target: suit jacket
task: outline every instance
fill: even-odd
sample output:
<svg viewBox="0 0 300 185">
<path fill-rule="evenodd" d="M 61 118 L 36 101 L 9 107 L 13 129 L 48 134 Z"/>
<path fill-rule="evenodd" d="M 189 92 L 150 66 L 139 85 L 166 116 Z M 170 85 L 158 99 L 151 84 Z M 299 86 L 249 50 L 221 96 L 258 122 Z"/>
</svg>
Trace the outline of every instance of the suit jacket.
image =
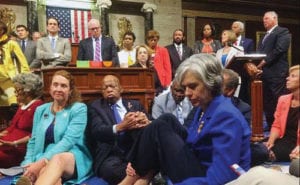
<svg viewBox="0 0 300 185">
<path fill-rule="evenodd" d="M 84 131 L 86 127 L 87 123 L 87 108 L 85 104 L 81 103 L 75 103 L 68 107 L 66 107 L 61 111 L 58 112 L 54 115 L 51 110 L 52 102 L 39 106 L 36 110 L 34 116 L 33 127 L 32 132 L 32 136 L 27 145 L 27 150 L 25 158 L 21 165 L 25 165 L 39 160 L 45 158 L 50 160 L 54 155 L 64 152 L 69 152 L 73 154 L 76 162 L 76 171 L 77 173 L 76 178 L 68 181 L 71 184 L 77 184 L 82 181 L 88 178 L 92 173 L 92 158 L 86 144 L 85 136 Z M 45 146 L 45 135 L 48 128 L 55 118 L 56 123 L 54 126 L 54 143 L 50 143 L 49 145 Z"/>
<path fill-rule="evenodd" d="M 192 48 L 189 47 L 184 44 L 182 44 L 182 59 L 180 59 L 179 55 L 176 48 L 174 44 L 172 44 L 165 47 L 167 48 L 170 58 L 172 73 L 172 78 L 174 78 L 176 71 L 176 70 L 178 67 L 182 62 L 183 61 L 188 58 L 192 55 L 193 55 L 193 51 Z"/>
<path fill-rule="evenodd" d="M 155 97 L 153 106 L 152 107 L 152 116 L 155 120 L 156 119 L 161 115 L 165 113 L 172 113 L 175 117 L 179 116 L 177 114 L 177 105 L 174 100 L 171 92 L 169 90 L 169 92 L 165 94 L 161 94 L 156 97 Z M 189 113 L 193 107 L 189 100 L 186 97 L 182 102 L 182 114 L 184 119 L 186 119 Z"/>
<path fill-rule="evenodd" d="M 247 171 L 250 167 L 250 139 L 251 133 L 250 128 L 240 111 L 235 108 L 230 99 L 221 95 L 214 98 L 209 105 L 206 110 L 201 122 L 199 121 L 201 110 L 198 106 L 193 116 L 194 118 L 188 129 L 188 136 L 186 140 L 188 146 L 191 146 L 201 165 L 207 168 L 206 176 L 202 177 L 191 177 L 177 184 L 187 185 L 194 184 L 224 184 L 238 177 L 236 173 L 229 167 L 236 163 Z M 200 122 L 204 123 L 201 132 L 197 133 Z"/>
<path fill-rule="evenodd" d="M 235 48 L 231 47 L 226 59 L 225 64 L 224 68 L 225 67 L 232 61 L 232 60 L 236 55 L 240 55 L 244 53 L 240 51 Z M 222 64 L 222 59 L 223 49 L 225 48 L 222 48 L 218 50 L 216 54 L 216 56 L 220 63 Z"/>
<path fill-rule="evenodd" d="M 30 67 L 31 68 L 40 68 L 41 66 L 41 61 L 36 58 L 36 42 L 28 39 L 27 38 L 26 45 L 24 52 L 23 52 L 27 60 L 28 64 Z M 22 45 L 22 41 L 19 41 L 20 48 Z"/>
<path fill-rule="evenodd" d="M 251 108 L 249 104 L 236 97 L 232 96 L 234 97 L 231 97 L 231 100 L 233 104 L 243 115 L 247 122 L 248 122 L 249 126 L 251 125 Z"/>
<path fill-rule="evenodd" d="M 67 65 L 71 60 L 71 47 L 70 42 L 68 39 L 59 37 L 58 38 L 56 42 L 55 49 L 53 50 L 52 51 L 51 44 L 49 37 L 43 37 L 37 40 L 37 49 L 36 54 L 38 59 L 42 61 L 42 68 L 46 68 L 60 66 L 67 66 Z M 56 53 L 62 54 L 62 56 L 56 57 L 55 54 Z"/>
<path fill-rule="evenodd" d="M 101 53 L 102 59 L 103 61 L 108 60 L 113 62 L 113 66 L 115 67 L 119 67 L 120 66 L 119 63 L 117 51 L 117 48 L 113 39 L 109 37 L 105 36 L 102 36 L 101 39 Z M 94 55 L 93 40 L 91 37 L 80 41 L 79 46 L 78 54 L 77 56 L 77 60 L 94 60 Z"/>
<path fill-rule="evenodd" d="M 289 95 L 284 95 L 279 97 L 275 113 L 274 114 L 275 119 L 272 125 L 271 132 L 275 132 L 279 134 L 280 138 L 281 138 L 284 136 L 286 128 L 288 114 L 290 109 L 292 98 L 293 95 L 291 94 L 287 94 Z M 300 134 L 300 129 L 298 125 L 297 145 L 298 144 L 299 146 Z M 298 123 L 300 123 L 300 120 L 298 120 Z"/>
<path fill-rule="evenodd" d="M 117 124 L 114 118 L 111 108 L 110 104 L 104 98 L 93 101 L 88 108 L 88 120 L 87 135 L 89 143 L 90 149 L 94 158 L 94 162 L 93 166 L 95 171 L 98 171 L 102 164 L 105 159 L 110 155 L 114 153 L 119 153 L 120 150 L 117 144 L 118 135 L 113 133 L 113 125 Z M 122 99 L 122 103 L 129 113 L 130 112 L 140 111 L 145 112 L 144 108 L 138 101 L 134 100 L 126 100 Z M 124 139 L 127 140 L 121 143 L 130 147 L 133 143 L 133 141 L 130 137 L 130 132 L 124 132 L 125 136 Z"/>
<path fill-rule="evenodd" d="M 242 36 L 241 39 L 239 46 L 242 46 L 244 49 L 244 53 L 253 53 L 255 51 L 254 47 L 254 43 L 252 39 L 244 38 L 246 37 Z"/>
<path fill-rule="evenodd" d="M 267 78 L 271 77 L 274 78 L 279 77 L 284 78 L 287 76 L 288 72 L 288 62 L 287 58 L 288 54 L 288 50 L 290 45 L 291 40 L 291 36 L 288 29 L 283 27 L 277 26 L 272 31 L 269 35 L 264 41 L 264 43 L 262 43 L 263 38 L 259 41 L 258 48 L 258 52 L 260 53 L 264 53 L 267 55 L 265 59 L 266 63 L 266 64 L 263 68 L 263 73 L 262 78 Z"/>
</svg>

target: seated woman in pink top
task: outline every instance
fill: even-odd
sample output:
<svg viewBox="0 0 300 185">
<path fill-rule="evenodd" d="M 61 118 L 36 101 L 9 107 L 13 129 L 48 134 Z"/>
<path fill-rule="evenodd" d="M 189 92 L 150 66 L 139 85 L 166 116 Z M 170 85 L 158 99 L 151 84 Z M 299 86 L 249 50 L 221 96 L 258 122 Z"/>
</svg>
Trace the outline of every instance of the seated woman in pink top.
<svg viewBox="0 0 300 185">
<path fill-rule="evenodd" d="M 159 46 L 158 43 L 160 37 L 159 33 L 155 30 L 149 30 L 146 35 L 146 39 L 148 47 L 151 49 L 152 53 L 152 61 L 154 64 L 154 68 L 156 69 L 158 76 L 158 77 L 163 88 L 167 88 L 170 85 L 172 76 L 171 65 L 168 51 L 166 48 L 162 47 Z"/>
<path fill-rule="evenodd" d="M 43 103 L 41 99 L 43 91 L 43 83 L 40 77 L 34 74 L 30 73 L 22 73 L 13 78 L 13 82 L 15 87 L 15 92 L 19 106 L 19 107 L 13 118 L 9 127 L 1 132 L 0 133 L 0 168 L 7 168 L 19 165 L 24 158 L 26 151 L 26 145 L 28 141 L 31 136 L 33 121 L 34 113 L 37 107 Z"/>
<path fill-rule="evenodd" d="M 265 144 L 270 151 L 270 156 L 269 154 L 271 160 L 282 161 L 290 161 L 290 154 L 296 146 L 300 146 L 300 114 L 299 110 L 300 106 L 300 87 L 299 83 L 300 65 L 297 65 L 290 68 L 289 73 L 286 84 L 287 89 L 291 92 L 290 94 L 281 96 L 278 100 L 277 108 L 274 114 L 275 119 L 272 126 L 269 139 Z"/>
</svg>

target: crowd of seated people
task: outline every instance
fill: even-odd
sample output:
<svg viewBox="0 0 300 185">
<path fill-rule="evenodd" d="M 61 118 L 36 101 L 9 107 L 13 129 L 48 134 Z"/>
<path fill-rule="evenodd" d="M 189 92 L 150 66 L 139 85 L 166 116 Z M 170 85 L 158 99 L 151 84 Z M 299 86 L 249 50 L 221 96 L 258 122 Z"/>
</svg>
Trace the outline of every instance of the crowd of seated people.
<svg viewBox="0 0 300 185">
<path fill-rule="evenodd" d="M 106 61 L 112 61 L 114 67 L 123 67 L 121 57 L 127 59 L 127 67 L 151 68 L 154 72 L 156 95 L 152 109 L 152 117 L 146 113 L 138 101 L 126 100 L 121 97 L 122 85 L 116 76 L 108 75 L 103 78 L 101 89 L 103 97 L 87 105 L 81 103 L 72 75 L 65 71 L 57 71 L 51 80 L 50 93 L 53 101 L 32 109 L 33 101 L 42 104 L 23 87 L 14 84 L 5 89 L 8 82 L 2 76 L 15 75 L 7 74 L 0 76 L 0 95 L 13 90 L 16 101 L 7 102 L 3 105 L 19 102 L 19 108 L 11 122 L 11 126 L 0 133 L 0 149 L 4 147 L 3 159 L 0 168 L 6 168 L 18 165 L 24 166 L 26 170 L 17 181 L 17 184 L 50 184 L 81 183 L 95 174 L 110 184 L 148 184 L 159 171 L 174 183 L 182 184 L 197 183 L 207 183 L 224 184 L 238 177 L 229 166 L 237 163 L 247 171 L 250 167 L 250 129 L 249 106 L 246 106 L 245 112 L 236 109 L 241 101 L 232 94 L 237 87 L 230 89 L 226 84 L 226 67 L 232 57 L 240 53 L 239 49 L 230 46 L 236 41 L 240 42 L 236 47 L 244 47 L 239 33 L 228 30 L 222 32 L 222 45 L 214 37 L 215 32 L 213 24 L 204 24 L 201 41 L 196 42 L 194 52 L 184 44 L 184 32 L 177 28 L 173 34 L 173 43 L 166 47 L 159 46 L 160 33 L 153 29 L 146 33 L 146 44 L 134 45 L 135 34 L 127 31 L 124 35 L 123 47 L 119 54 L 113 38 L 102 35 L 99 19 L 91 19 L 87 25 L 92 37 L 80 40 L 77 60 Z M 60 22 L 54 17 L 49 17 L 46 22 L 48 35 L 41 37 L 34 41 L 30 41 L 27 26 L 17 25 L 17 43 L 6 39 L 5 27 L 0 24 L 1 50 L 6 43 L 15 46 L 16 54 L 23 63 L 18 71 L 23 75 L 31 75 L 30 70 L 60 66 L 68 66 L 72 55 L 70 40 L 59 37 Z M 269 138 L 265 144 L 271 161 L 290 161 L 289 154 L 297 150 L 299 134 L 299 96 L 299 66 L 291 68 L 290 75 L 287 79 L 287 88 L 292 93 L 280 98 Z M 23 122 L 19 114 L 28 109 L 32 119 L 25 119 L 29 124 L 25 135 L 10 137 L 10 133 Z M 239 22 L 233 22 L 232 30 L 239 26 Z M 181 151 L 180 155 L 173 155 L 173 151 Z M 217 177 L 213 176 L 221 171 L 225 173 Z M 217 57 L 212 56 L 211 53 L 217 53 Z M 196 55 L 192 53 L 210 53 Z M 162 92 L 168 87 L 169 91 Z M 226 111 L 219 104 L 226 107 Z M 179 175 L 177 169 L 181 169 Z M 16 150 L 20 151 L 17 156 Z"/>
</svg>

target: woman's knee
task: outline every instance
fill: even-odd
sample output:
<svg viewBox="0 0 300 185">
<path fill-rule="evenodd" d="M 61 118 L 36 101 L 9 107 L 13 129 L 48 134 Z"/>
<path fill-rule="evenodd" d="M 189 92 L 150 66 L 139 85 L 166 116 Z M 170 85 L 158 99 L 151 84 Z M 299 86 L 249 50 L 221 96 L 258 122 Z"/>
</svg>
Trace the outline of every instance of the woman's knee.
<svg viewBox="0 0 300 185">
<path fill-rule="evenodd" d="M 50 162 L 52 162 L 59 166 L 64 167 L 67 165 L 70 165 L 74 160 L 74 164 L 75 162 L 74 155 L 72 153 L 68 152 L 64 152 L 64 153 L 55 154 L 51 159 Z"/>
</svg>

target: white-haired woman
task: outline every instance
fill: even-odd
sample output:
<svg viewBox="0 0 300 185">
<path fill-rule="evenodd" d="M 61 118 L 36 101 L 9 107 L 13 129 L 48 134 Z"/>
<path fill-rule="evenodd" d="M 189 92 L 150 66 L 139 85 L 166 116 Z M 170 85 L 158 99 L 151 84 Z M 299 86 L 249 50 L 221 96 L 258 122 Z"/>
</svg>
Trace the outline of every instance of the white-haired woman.
<svg viewBox="0 0 300 185">
<path fill-rule="evenodd" d="M 224 184 L 238 177 L 238 175 L 230 168 L 234 164 L 238 164 L 246 170 L 250 168 L 250 129 L 242 114 L 235 108 L 230 99 L 223 96 L 221 92 L 222 80 L 221 73 L 222 69 L 221 64 L 215 57 L 209 54 L 198 54 L 192 56 L 181 64 L 177 70 L 177 74 L 175 78 L 185 90 L 185 94 L 189 99 L 194 107 L 195 107 L 190 114 L 191 118 L 186 128 L 182 126 L 174 116 L 170 114 L 164 114 L 150 124 L 144 129 L 139 142 L 129 157 L 130 161 L 127 170 L 127 177 L 119 184 L 147 184 L 155 172 L 159 171 L 168 176 L 173 183 L 192 184 Z"/>
<path fill-rule="evenodd" d="M 33 124 L 34 113 L 37 107 L 44 102 L 40 99 L 42 95 L 43 91 L 43 83 L 39 76 L 31 73 L 22 73 L 24 74 L 19 74 L 15 77 L 13 79 L 17 100 L 19 107 L 13 118 L 9 127 L 1 132 L 0 133 L 0 168 L 7 168 L 19 165 L 24 158 L 26 150 L 26 144 L 30 138 Z"/>
</svg>

